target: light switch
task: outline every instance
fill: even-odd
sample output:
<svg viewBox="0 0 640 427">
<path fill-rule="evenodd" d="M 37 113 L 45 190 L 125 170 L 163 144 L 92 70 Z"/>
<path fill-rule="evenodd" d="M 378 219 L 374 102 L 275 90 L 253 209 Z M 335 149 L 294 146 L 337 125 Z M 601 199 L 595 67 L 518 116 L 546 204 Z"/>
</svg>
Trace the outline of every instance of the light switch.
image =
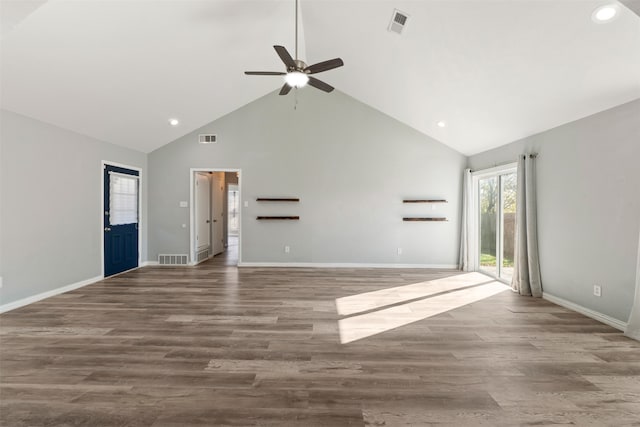
<svg viewBox="0 0 640 427">
<path fill-rule="evenodd" d="M 244 207 L 247 208 L 248 208 L 249 204 L 249 203 L 248 201 L 244 201 Z"/>
<path fill-rule="evenodd" d="M 180 201 L 179 203 L 179 207 L 184 208 L 188 207 L 188 202 L 186 201 Z"/>
</svg>

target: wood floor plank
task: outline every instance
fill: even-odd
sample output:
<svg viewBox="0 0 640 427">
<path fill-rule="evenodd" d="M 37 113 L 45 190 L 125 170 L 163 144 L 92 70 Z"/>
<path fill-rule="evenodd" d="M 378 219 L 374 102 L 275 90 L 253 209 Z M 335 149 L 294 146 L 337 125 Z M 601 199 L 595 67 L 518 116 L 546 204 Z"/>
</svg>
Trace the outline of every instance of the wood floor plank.
<svg viewBox="0 0 640 427">
<path fill-rule="evenodd" d="M 236 268 L 232 252 L 194 267 L 146 267 L 0 315 L 0 426 L 418 426 L 508 426 L 523 425 L 638 426 L 640 409 L 640 345 L 612 328 L 543 300 L 524 297 L 502 290 L 487 277 L 447 270 L 387 269 Z"/>
</svg>

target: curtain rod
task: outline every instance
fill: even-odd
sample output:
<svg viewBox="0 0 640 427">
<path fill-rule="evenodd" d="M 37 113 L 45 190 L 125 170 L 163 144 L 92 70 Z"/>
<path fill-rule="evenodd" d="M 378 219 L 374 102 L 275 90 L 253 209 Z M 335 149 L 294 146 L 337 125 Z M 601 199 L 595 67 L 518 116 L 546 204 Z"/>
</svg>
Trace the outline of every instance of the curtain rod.
<svg viewBox="0 0 640 427">
<path fill-rule="evenodd" d="M 496 164 L 490 167 L 498 167 L 507 165 L 515 162 L 504 162 L 506 163 Z M 538 153 L 532 153 L 528 154 L 530 158 L 536 158 L 538 157 Z M 470 169 L 468 169 L 470 173 L 476 172 L 479 170 L 473 170 L 469 168 Z M 526 158 L 527 154 L 524 154 L 523 157 Z M 485 168 L 484 169 L 480 169 L 480 170 L 491 169 L 489 168 Z M 521 155 L 517 156 L 520 157 L 520 156 Z"/>
</svg>

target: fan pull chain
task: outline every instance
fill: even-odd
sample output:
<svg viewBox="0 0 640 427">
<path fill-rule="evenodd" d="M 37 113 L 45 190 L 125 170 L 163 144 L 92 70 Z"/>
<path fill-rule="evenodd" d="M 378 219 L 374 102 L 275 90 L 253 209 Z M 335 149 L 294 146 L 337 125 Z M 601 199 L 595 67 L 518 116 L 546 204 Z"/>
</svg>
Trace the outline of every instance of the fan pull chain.
<svg viewBox="0 0 640 427">
<path fill-rule="evenodd" d="M 294 110 L 297 110 L 298 100 L 298 89 L 299 88 L 295 87 L 294 92 Z"/>
</svg>

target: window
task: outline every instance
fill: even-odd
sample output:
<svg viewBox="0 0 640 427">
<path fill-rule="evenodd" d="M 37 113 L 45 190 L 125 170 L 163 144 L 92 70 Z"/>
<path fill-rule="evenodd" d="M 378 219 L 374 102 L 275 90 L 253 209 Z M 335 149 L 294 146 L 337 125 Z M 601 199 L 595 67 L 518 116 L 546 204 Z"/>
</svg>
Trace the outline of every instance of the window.
<svg viewBox="0 0 640 427">
<path fill-rule="evenodd" d="M 138 223 L 138 177 L 114 172 L 109 172 L 110 194 L 110 198 L 109 221 L 110 225 L 117 225 Z"/>
</svg>

